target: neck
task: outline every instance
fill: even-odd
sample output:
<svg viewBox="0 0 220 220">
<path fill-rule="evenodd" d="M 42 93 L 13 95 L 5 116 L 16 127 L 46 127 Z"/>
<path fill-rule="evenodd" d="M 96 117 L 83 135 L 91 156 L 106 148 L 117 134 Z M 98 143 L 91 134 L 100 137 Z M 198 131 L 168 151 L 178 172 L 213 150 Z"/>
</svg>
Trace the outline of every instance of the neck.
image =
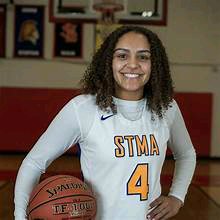
<svg viewBox="0 0 220 220">
<path fill-rule="evenodd" d="M 115 97 L 121 99 L 131 101 L 135 101 L 143 99 L 143 93 L 141 92 L 142 93 L 137 93 L 131 92 L 125 91 L 127 92 L 119 92 L 121 93 L 117 92 L 115 93 Z"/>
</svg>

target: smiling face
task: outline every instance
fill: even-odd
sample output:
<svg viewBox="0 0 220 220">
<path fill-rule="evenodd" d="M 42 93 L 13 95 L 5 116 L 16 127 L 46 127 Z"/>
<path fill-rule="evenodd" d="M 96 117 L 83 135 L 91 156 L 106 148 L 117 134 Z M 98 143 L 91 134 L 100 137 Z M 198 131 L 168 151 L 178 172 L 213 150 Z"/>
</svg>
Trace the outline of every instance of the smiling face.
<svg viewBox="0 0 220 220">
<path fill-rule="evenodd" d="M 143 34 L 132 32 L 128 32 L 121 37 L 118 41 L 114 50 L 112 63 L 113 75 L 115 82 L 115 96 L 122 99 L 129 100 L 138 100 L 143 98 L 144 86 L 148 81 L 150 77 L 151 67 L 151 60 L 150 45 L 147 39 Z"/>
</svg>

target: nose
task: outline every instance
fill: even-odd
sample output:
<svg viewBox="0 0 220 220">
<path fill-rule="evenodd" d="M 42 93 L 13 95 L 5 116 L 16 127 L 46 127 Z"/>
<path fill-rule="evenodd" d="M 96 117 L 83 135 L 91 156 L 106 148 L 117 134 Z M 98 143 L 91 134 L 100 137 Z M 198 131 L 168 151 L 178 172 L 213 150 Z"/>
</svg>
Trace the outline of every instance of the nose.
<svg viewBox="0 0 220 220">
<path fill-rule="evenodd" d="M 128 61 L 128 67 L 133 69 L 139 67 L 139 63 L 137 59 L 135 58 L 137 57 L 131 57 Z"/>
</svg>

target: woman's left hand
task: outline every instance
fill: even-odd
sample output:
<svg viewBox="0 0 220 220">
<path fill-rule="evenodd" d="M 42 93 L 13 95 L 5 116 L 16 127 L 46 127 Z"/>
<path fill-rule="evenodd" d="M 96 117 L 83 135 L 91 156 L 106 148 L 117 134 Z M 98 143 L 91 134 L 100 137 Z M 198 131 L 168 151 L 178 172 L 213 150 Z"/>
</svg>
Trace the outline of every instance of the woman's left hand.
<svg viewBox="0 0 220 220">
<path fill-rule="evenodd" d="M 176 215 L 179 211 L 179 210 L 183 205 L 182 201 L 177 198 L 173 196 L 160 196 L 160 197 L 156 199 L 150 204 L 150 208 L 153 209 L 147 215 L 147 219 L 150 220 L 165 220 Z"/>
</svg>

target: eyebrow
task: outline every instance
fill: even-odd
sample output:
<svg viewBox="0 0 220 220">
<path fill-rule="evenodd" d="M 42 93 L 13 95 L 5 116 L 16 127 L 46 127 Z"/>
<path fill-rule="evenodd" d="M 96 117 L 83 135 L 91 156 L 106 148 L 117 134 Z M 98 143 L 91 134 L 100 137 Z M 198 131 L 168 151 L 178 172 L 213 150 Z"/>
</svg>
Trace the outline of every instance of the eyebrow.
<svg viewBox="0 0 220 220">
<path fill-rule="evenodd" d="M 151 49 L 144 49 L 142 50 L 138 50 L 138 53 L 146 52 L 151 53 L 150 50 Z M 115 52 L 119 50 L 123 50 L 124 51 L 129 52 L 129 50 L 124 48 L 117 48 L 112 52 Z"/>
</svg>

